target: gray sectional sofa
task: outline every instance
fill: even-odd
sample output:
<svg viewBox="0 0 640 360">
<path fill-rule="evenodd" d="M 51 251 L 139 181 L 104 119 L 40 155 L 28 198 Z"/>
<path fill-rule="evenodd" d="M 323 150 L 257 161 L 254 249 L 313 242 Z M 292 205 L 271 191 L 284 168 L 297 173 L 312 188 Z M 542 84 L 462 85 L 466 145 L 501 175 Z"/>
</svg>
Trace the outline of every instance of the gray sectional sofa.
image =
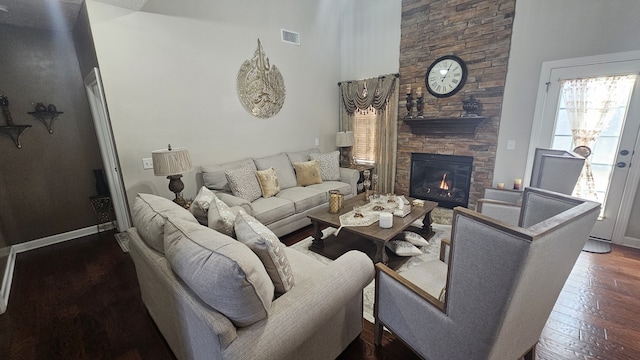
<svg viewBox="0 0 640 360">
<path fill-rule="evenodd" d="M 359 172 L 353 169 L 338 167 L 339 151 L 323 154 L 315 148 L 304 151 L 283 153 L 259 158 L 250 158 L 218 165 L 207 165 L 201 167 L 203 181 L 205 186 L 211 190 L 230 207 L 241 207 L 248 213 L 264 224 L 278 236 L 285 235 L 310 224 L 307 214 L 316 209 L 328 207 L 329 195 L 329 190 L 338 190 L 343 194 L 345 199 L 349 198 L 357 194 L 357 184 L 359 177 Z M 252 197 L 244 198 L 234 195 L 228 180 L 227 171 L 240 168 L 244 168 L 253 173 L 271 168 L 275 170 L 279 184 L 280 190 L 276 195 L 268 197 L 261 196 L 254 199 Z M 311 160 L 318 160 L 322 182 L 305 186 L 298 186 L 297 175 L 293 164 L 307 162 Z"/>
<path fill-rule="evenodd" d="M 132 210 L 134 227 L 128 230 L 130 253 L 135 265 L 143 302 L 169 345 L 178 359 L 244 359 L 248 360 L 297 359 L 335 359 L 362 331 L 362 289 L 373 280 L 374 266 L 366 254 L 356 251 L 349 252 L 327 265 L 305 254 L 284 246 L 256 219 L 238 225 L 238 218 L 246 219 L 250 216 L 243 213 L 234 220 L 238 241 L 199 223 L 191 213 L 165 198 L 147 194 L 138 194 Z M 292 286 L 279 296 L 274 290 L 273 275 L 258 251 L 240 240 L 252 231 L 251 236 L 259 236 L 258 244 L 275 246 L 276 251 L 270 254 L 286 260 L 286 272 Z"/>
</svg>

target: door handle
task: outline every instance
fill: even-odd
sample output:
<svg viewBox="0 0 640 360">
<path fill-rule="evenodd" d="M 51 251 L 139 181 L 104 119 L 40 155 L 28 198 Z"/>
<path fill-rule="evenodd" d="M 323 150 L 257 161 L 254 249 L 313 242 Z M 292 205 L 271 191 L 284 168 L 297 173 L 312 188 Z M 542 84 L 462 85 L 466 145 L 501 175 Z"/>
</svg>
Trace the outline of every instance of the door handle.
<svg viewBox="0 0 640 360">
<path fill-rule="evenodd" d="M 619 162 L 615 165 L 619 168 L 623 168 L 626 167 L 626 163 L 624 162 Z"/>
</svg>

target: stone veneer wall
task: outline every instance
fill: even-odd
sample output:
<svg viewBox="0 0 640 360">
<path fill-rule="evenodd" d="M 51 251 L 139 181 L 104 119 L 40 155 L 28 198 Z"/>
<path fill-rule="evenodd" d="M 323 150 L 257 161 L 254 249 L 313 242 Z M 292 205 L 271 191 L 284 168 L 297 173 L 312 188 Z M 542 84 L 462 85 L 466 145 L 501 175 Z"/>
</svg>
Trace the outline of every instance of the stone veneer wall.
<svg viewBox="0 0 640 360">
<path fill-rule="evenodd" d="M 485 189 L 492 186 L 504 87 L 506 77 L 515 7 L 515 0 L 403 0 L 402 7 L 400 58 L 400 91 L 396 193 L 409 194 L 409 186 L 411 153 L 429 153 L 470 156 L 474 157 L 469 207 L 473 208 Z M 462 114 L 462 101 L 472 95 L 482 103 L 483 109 L 481 115 L 489 118 L 480 123 L 474 135 L 417 135 L 412 133 L 410 127 L 401 120 L 407 114 L 404 91 L 409 83 L 414 91 L 419 85 L 425 94 L 424 117 L 456 117 Z M 454 96 L 439 99 L 432 96 L 426 91 L 424 79 L 426 71 L 431 63 L 442 55 L 457 55 L 465 61 L 468 68 L 468 77 L 462 89 Z"/>
</svg>

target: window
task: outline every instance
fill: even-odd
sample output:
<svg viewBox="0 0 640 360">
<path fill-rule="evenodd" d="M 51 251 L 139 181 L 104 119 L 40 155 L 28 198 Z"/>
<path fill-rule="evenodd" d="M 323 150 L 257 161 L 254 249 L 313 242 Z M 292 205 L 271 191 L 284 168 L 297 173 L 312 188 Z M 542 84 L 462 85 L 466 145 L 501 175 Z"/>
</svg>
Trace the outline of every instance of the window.
<svg viewBox="0 0 640 360">
<path fill-rule="evenodd" d="M 372 107 L 365 110 L 359 110 L 354 113 L 353 129 L 355 140 L 355 144 L 352 149 L 355 162 L 359 164 L 374 164 L 375 162 L 377 147 L 377 138 L 378 134 L 377 129 L 377 111 Z"/>
</svg>

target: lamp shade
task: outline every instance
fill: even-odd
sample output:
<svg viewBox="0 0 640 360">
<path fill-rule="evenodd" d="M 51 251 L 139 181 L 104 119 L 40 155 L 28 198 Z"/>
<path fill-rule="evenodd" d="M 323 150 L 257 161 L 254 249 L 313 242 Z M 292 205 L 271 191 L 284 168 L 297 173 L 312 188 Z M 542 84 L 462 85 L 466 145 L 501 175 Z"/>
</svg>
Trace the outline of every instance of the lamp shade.
<svg viewBox="0 0 640 360">
<path fill-rule="evenodd" d="M 172 148 L 170 146 L 166 149 L 152 151 L 152 156 L 154 175 L 159 176 L 164 176 L 177 175 L 192 170 L 192 165 L 189 153 L 186 148 Z"/>
<path fill-rule="evenodd" d="M 355 137 L 353 132 L 351 131 L 347 131 L 345 132 L 338 132 L 336 135 L 336 146 L 339 147 L 350 147 L 354 145 L 355 143 Z"/>
</svg>

